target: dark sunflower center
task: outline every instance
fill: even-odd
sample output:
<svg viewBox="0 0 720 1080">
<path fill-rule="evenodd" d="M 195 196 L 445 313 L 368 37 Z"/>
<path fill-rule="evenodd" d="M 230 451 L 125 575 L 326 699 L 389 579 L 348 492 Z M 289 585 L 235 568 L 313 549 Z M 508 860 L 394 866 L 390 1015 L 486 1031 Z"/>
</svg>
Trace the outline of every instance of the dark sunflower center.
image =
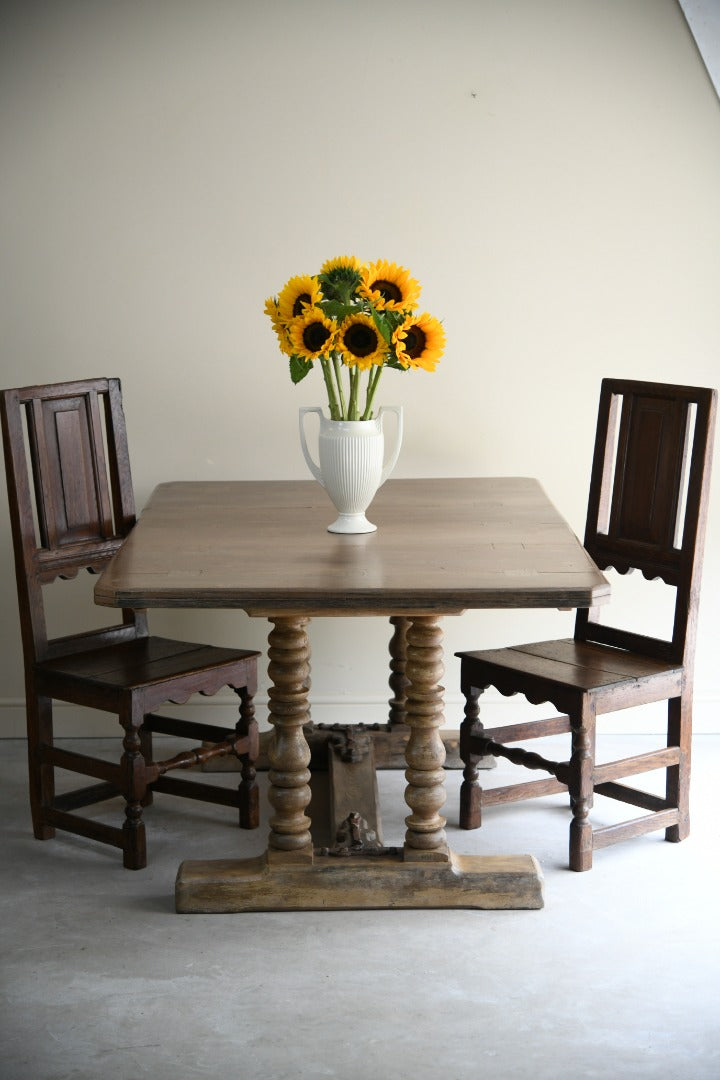
<svg viewBox="0 0 720 1080">
<path fill-rule="evenodd" d="M 378 337 L 376 332 L 373 328 L 362 323 L 355 323 L 349 327 L 344 336 L 345 348 L 354 355 L 361 358 L 369 355 L 377 349 L 378 341 Z"/>
<path fill-rule="evenodd" d="M 311 300 L 311 295 L 304 293 L 298 296 L 293 306 L 292 313 L 294 318 L 302 314 L 303 308 L 305 304 L 310 304 Z"/>
<path fill-rule="evenodd" d="M 394 302 L 402 301 L 402 294 L 396 283 L 383 279 L 378 279 L 371 284 L 371 291 L 379 291 L 384 300 Z"/>
<path fill-rule="evenodd" d="M 313 322 L 303 329 L 303 343 L 306 349 L 310 352 L 319 352 L 330 336 L 330 330 L 321 322 Z"/>
<path fill-rule="evenodd" d="M 423 330 L 418 326 L 413 326 L 407 332 L 405 339 L 405 353 L 412 359 L 416 359 L 423 353 L 426 343 L 426 336 Z"/>
</svg>

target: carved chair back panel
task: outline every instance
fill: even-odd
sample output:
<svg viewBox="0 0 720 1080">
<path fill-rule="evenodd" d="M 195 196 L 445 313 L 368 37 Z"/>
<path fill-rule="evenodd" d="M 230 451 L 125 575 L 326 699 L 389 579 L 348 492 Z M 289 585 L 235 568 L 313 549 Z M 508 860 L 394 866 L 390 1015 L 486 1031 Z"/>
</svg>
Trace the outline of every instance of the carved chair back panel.
<svg viewBox="0 0 720 1080">
<path fill-rule="evenodd" d="M 622 380 L 604 379 L 601 391 L 584 545 L 601 570 L 613 567 L 622 574 L 637 568 L 649 580 L 659 578 L 676 589 L 674 626 L 671 643 L 629 634 L 619 629 L 600 628 L 586 612 L 579 612 L 575 637 L 639 650 L 655 655 L 683 660 L 688 642 L 688 624 L 695 616 L 705 528 L 717 393 L 710 389 Z"/>
<path fill-rule="evenodd" d="M 82 649 L 82 640 L 48 642 L 41 587 L 59 578 L 74 578 L 80 570 L 98 571 L 106 565 L 136 520 L 120 386 L 118 379 L 95 379 L 1 391 L 0 398 L 5 459 L 23 639 L 27 659 L 40 659 L 62 649 Z M 144 615 L 123 612 L 123 630 L 111 628 L 115 638 L 132 636 L 145 625 Z M 86 646 L 100 643 L 96 632 Z"/>
</svg>

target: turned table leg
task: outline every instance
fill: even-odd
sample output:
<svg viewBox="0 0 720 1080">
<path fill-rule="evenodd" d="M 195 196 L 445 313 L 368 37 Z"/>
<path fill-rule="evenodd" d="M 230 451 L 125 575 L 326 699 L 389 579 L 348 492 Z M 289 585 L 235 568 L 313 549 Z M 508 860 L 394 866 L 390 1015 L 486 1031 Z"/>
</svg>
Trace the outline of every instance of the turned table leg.
<svg viewBox="0 0 720 1080">
<path fill-rule="evenodd" d="M 406 710 L 407 700 L 407 688 L 408 682 L 406 673 L 407 659 L 407 632 L 409 624 L 409 619 L 401 616 L 394 616 L 390 618 L 390 623 L 394 628 L 393 634 L 389 643 L 390 663 L 390 670 L 389 685 L 392 692 L 392 696 L 388 703 L 390 707 L 389 716 L 389 728 L 404 726 L 407 722 Z"/>
<path fill-rule="evenodd" d="M 269 719 L 275 730 L 269 754 L 269 800 L 275 812 L 270 821 L 268 857 L 271 861 L 312 860 L 312 844 L 309 819 L 305 812 L 311 798 L 309 765 L 311 754 L 303 729 L 309 718 L 308 697 L 310 648 L 306 630 L 308 618 L 291 616 L 271 618 L 274 627 L 269 634 Z"/>
<path fill-rule="evenodd" d="M 442 631 L 436 616 L 412 617 L 407 632 L 407 721 L 411 730 L 406 749 L 406 778 L 408 782 L 404 798 L 412 812 L 406 819 L 405 859 L 447 860 L 449 856 L 444 826 L 446 821 L 439 813 L 446 800 L 443 765 L 447 754 L 438 730 L 443 723 L 442 690 L 439 681 L 443 674 Z"/>
</svg>

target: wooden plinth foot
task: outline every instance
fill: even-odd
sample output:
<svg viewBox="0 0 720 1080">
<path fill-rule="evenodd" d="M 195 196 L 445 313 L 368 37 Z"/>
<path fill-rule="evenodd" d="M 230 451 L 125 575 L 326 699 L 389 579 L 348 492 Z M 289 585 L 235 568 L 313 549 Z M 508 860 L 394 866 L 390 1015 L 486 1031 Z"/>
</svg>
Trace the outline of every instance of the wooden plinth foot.
<svg viewBox="0 0 720 1080">
<path fill-rule="evenodd" d="M 505 856 L 468 856 L 451 854 L 450 862 L 406 862 L 401 855 L 348 857 L 315 856 L 312 865 L 269 864 L 265 855 L 243 860 L 185 861 L 180 865 L 176 882 L 176 912 L 181 913 L 216 913 L 300 910 L 406 909 L 410 908 L 535 909 L 543 908 L 543 879 L 537 860 L 529 855 Z"/>
</svg>

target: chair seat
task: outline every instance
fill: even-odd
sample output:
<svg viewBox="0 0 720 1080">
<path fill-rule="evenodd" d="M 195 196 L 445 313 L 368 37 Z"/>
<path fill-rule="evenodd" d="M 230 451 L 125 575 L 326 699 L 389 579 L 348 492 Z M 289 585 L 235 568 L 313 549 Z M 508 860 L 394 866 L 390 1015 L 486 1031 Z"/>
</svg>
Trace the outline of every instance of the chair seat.
<svg viewBox="0 0 720 1080">
<path fill-rule="evenodd" d="M 131 692 L 159 688 L 167 683 L 186 680 L 201 692 L 214 693 L 228 680 L 227 667 L 234 665 L 242 666 L 259 655 L 257 651 L 241 650 L 150 636 L 38 662 L 35 667 L 36 674 L 57 694 L 62 687 L 69 693 L 75 683 L 80 689 L 90 684 L 108 691 Z M 198 682 L 205 674 L 208 683 L 201 686 Z M 179 700 L 174 694 L 172 700 Z"/>
<path fill-rule="evenodd" d="M 635 685 L 642 686 L 645 693 L 653 679 L 663 686 L 657 690 L 662 696 L 667 686 L 677 685 L 679 694 L 682 678 L 683 666 L 595 643 L 588 643 L 568 638 L 524 644 L 495 650 L 486 650 L 457 653 L 462 661 L 471 663 L 472 674 L 507 693 L 524 692 L 524 688 L 554 686 L 560 691 L 577 691 L 601 699 L 604 692 L 615 693 L 623 683 L 630 692 Z"/>
</svg>

